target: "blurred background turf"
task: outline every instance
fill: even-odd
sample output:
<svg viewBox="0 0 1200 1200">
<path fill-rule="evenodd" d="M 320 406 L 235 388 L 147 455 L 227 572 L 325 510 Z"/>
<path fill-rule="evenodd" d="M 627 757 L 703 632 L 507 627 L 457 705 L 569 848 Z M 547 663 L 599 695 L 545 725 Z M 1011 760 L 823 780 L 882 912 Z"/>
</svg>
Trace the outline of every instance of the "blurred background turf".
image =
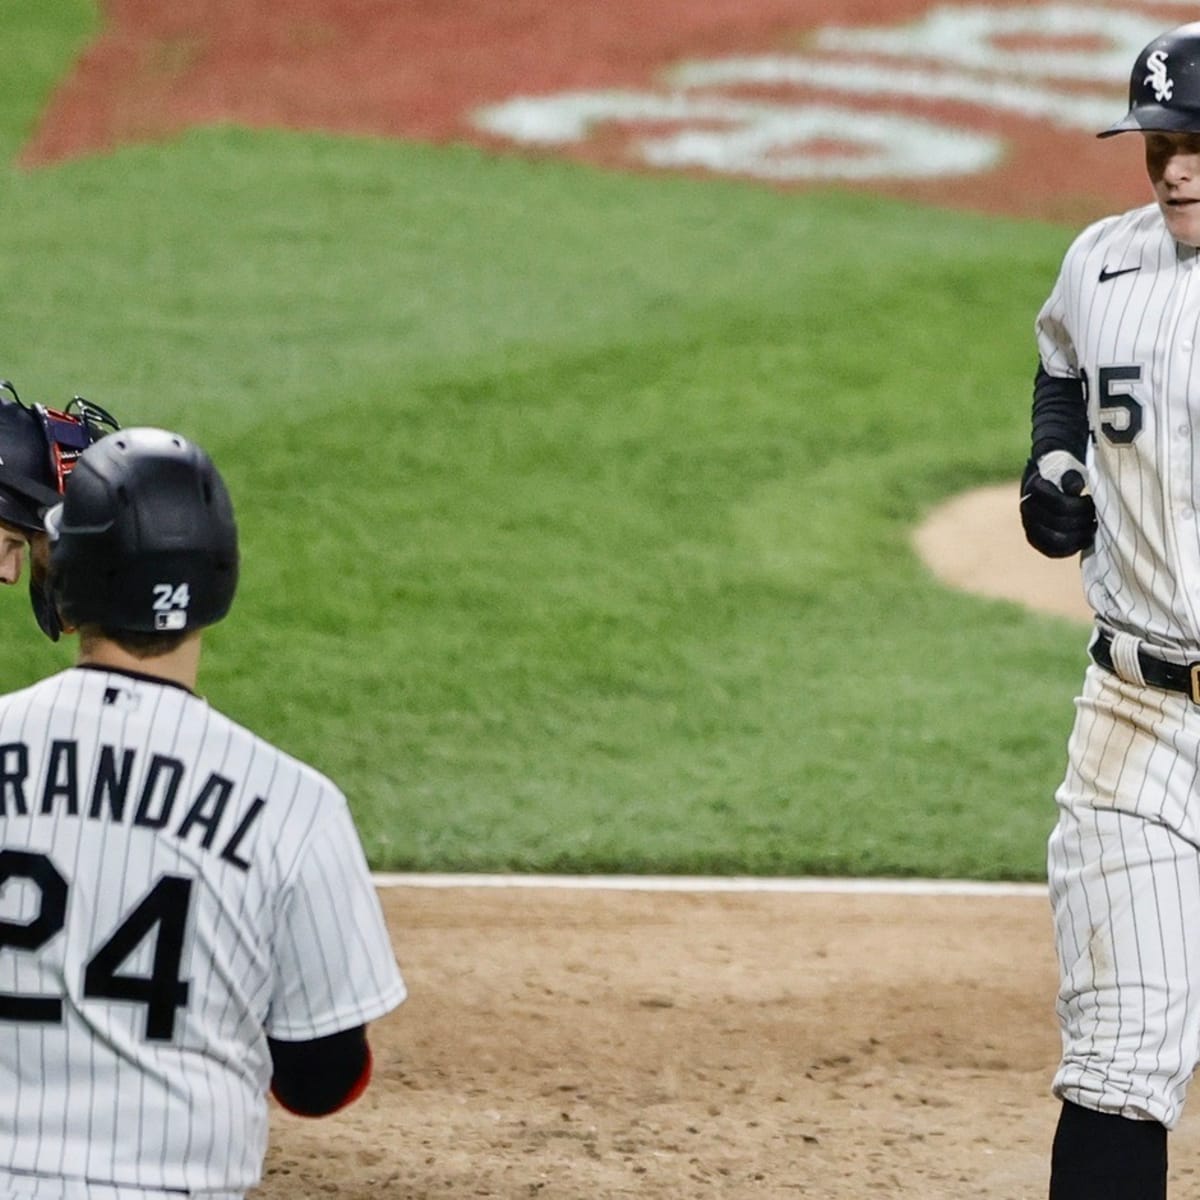
<svg viewBox="0 0 1200 1200">
<path fill-rule="evenodd" d="M 11 164 L 47 93 L 95 22 L 92 6 L 12 0 L 0 23 L 30 85 L 2 101 L 0 367 L 27 399 L 60 405 L 77 391 L 113 409 L 125 424 L 165 424 L 200 440 L 223 468 L 239 511 L 244 581 L 231 619 L 209 633 L 200 686 L 216 705 L 333 776 L 349 795 L 373 863 L 380 868 L 871 874 L 1038 878 L 1086 635 L 1077 626 L 943 590 L 914 558 L 909 533 L 929 505 L 969 485 L 1013 479 L 1025 457 L 1035 315 L 1073 232 L 834 194 L 788 195 L 743 183 L 610 175 L 577 166 L 382 141 L 220 129 L 30 172 Z M 6 688 L 71 662 L 72 646 L 40 639 L 21 590 L 2 590 Z"/>
</svg>

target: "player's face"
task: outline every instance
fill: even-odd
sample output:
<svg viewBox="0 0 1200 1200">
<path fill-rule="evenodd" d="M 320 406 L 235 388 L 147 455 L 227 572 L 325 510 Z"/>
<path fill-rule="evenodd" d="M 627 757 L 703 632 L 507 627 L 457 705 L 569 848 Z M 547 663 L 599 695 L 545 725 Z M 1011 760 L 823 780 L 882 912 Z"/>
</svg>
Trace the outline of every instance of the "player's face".
<svg viewBox="0 0 1200 1200">
<path fill-rule="evenodd" d="M 17 583 L 20 579 L 24 562 L 24 555 L 29 544 L 27 535 L 21 530 L 0 522 L 0 584 L 9 585 Z"/>
<path fill-rule="evenodd" d="M 1144 136 L 1147 172 L 1169 231 L 1176 240 L 1186 245 L 1200 248 L 1200 133 L 1146 132 Z"/>
</svg>

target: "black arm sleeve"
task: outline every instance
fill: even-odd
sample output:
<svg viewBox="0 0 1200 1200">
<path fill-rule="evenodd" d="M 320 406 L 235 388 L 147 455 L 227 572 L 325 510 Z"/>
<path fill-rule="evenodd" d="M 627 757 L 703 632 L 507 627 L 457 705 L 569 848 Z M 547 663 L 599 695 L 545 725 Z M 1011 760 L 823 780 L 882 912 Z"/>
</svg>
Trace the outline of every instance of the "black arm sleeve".
<svg viewBox="0 0 1200 1200">
<path fill-rule="evenodd" d="M 1050 376 L 1039 362 L 1035 377 L 1032 410 L 1032 447 L 1031 458 L 1035 462 L 1045 453 L 1058 449 L 1067 450 L 1083 463 L 1086 459 L 1089 432 L 1084 384 L 1081 379 Z"/>
<path fill-rule="evenodd" d="M 322 1038 L 305 1041 L 283 1041 L 267 1038 L 273 1065 L 271 1091 L 287 1109 L 300 1115 L 319 1116 L 334 1112 L 345 1104 L 359 1086 L 370 1061 L 369 1048 L 364 1027 L 360 1026 Z"/>
</svg>

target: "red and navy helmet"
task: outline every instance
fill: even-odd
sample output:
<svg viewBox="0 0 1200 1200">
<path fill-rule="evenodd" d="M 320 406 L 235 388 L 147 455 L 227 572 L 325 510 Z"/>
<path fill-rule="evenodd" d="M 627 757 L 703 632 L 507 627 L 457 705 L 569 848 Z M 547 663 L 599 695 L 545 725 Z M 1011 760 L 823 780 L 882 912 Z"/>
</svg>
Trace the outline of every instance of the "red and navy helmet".
<svg viewBox="0 0 1200 1200">
<path fill-rule="evenodd" d="M 21 401 L 12 384 L 0 379 L 0 522 L 31 533 L 42 532 L 45 512 L 59 500 L 67 477 L 84 449 L 118 426 L 114 418 L 103 409 L 80 397 L 75 397 L 63 412 L 37 404 L 30 406 Z"/>
</svg>

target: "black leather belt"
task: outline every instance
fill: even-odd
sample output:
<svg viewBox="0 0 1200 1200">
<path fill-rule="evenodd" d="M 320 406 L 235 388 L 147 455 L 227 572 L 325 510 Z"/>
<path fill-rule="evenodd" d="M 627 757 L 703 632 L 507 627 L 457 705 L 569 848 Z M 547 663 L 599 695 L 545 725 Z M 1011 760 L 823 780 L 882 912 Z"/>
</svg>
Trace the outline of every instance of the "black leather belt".
<svg viewBox="0 0 1200 1200">
<path fill-rule="evenodd" d="M 1194 703 L 1200 705 L 1200 662 L 1185 664 L 1177 664 L 1153 657 L 1139 650 L 1138 663 L 1146 684 L 1157 688 L 1184 693 L 1190 697 Z M 1099 630 L 1089 649 L 1092 659 L 1100 666 L 1117 674 L 1111 655 L 1112 637 L 1108 634 Z"/>
</svg>

